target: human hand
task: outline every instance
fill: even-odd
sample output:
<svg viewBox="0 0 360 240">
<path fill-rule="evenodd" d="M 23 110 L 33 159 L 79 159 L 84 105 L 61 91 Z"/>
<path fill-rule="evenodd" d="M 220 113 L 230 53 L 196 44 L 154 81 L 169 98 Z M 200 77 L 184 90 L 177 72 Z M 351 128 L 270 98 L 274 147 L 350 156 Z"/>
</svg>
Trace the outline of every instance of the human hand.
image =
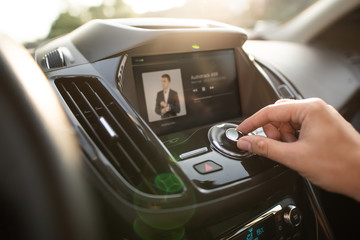
<svg viewBox="0 0 360 240">
<path fill-rule="evenodd" d="M 161 109 L 161 113 L 164 114 L 168 112 L 169 110 L 169 106 L 167 106 Z"/>
<path fill-rule="evenodd" d="M 160 104 L 160 105 L 162 108 L 167 107 L 167 103 L 165 101 L 161 101 Z"/>
<path fill-rule="evenodd" d="M 321 100 L 313 98 L 314 99 L 296 100 L 280 100 L 276 104 L 270 105 L 262 109 L 241 123 L 237 128 L 244 133 L 248 133 L 262 126 L 268 138 L 257 136 L 246 136 L 239 139 L 237 145 L 241 149 L 249 151 L 269 158 L 297 171 L 303 176 L 308 179 L 313 183 L 329 191 L 341 193 L 354 198 L 360 202 L 360 135 L 335 109 Z M 297 139 L 296 135 L 296 131 L 300 131 Z"/>
</svg>

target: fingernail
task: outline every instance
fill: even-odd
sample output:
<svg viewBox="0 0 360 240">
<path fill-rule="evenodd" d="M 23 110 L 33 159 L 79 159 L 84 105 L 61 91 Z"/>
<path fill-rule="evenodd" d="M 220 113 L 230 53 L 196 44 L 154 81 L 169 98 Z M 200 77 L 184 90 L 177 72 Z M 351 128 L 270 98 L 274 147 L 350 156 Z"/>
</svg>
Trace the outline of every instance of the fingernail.
<svg viewBox="0 0 360 240">
<path fill-rule="evenodd" d="M 246 141 L 241 138 L 240 138 L 237 143 L 237 147 L 241 149 L 246 151 L 250 151 L 251 147 L 251 146 L 250 142 Z"/>
</svg>

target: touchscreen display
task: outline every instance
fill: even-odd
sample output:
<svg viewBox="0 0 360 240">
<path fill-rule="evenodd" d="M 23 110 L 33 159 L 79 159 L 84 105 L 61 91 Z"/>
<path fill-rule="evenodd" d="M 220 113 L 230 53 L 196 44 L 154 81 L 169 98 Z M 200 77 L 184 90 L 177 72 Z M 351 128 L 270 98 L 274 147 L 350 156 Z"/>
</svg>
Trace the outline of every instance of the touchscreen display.
<svg viewBox="0 0 360 240">
<path fill-rule="evenodd" d="M 139 102 L 140 113 L 156 134 L 161 135 L 194 127 L 225 120 L 240 116 L 240 109 L 238 83 L 234 53 L 233 50 L 220 50 L 216 51 L 212 51 L 176 54 L 155 56 L 133 57 L 132 60 L 133 68 Z"/>
</svg>

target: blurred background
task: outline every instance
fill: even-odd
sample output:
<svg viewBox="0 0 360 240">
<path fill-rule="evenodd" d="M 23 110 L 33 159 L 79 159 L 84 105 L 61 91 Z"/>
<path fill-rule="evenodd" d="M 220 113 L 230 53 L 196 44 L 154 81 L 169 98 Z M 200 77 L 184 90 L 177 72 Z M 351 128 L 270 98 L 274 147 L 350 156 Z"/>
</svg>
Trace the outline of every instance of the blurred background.
<svg viewBox="0 0 360 240">
<path fill-rule="evenodd" d="M 92 19 L 126 18 L 141 17 L 163 17 L 209 19 L 219 21 L 238 26 L 250 31 L 263 31 L 288 20 L 318 0 L 205 0 L 12 0 L 10 1 L 3 1 L 0 8 L 0 32 L 8 35 L 17 41 L 23 43 L 26 47 L 31 48 L 37 46 L 40 42 L 60 36 L 71 31 Z"/>
</svg>

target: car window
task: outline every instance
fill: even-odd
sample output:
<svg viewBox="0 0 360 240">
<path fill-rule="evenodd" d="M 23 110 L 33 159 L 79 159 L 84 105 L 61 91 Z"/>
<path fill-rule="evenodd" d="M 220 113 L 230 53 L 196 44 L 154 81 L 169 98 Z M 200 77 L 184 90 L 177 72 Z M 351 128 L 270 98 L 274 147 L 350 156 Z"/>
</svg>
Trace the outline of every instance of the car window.
<svg viewBox="0 0 360 240">
<path fill-rule="evenodd" d="M 30 1 L 22 0 L 15 0 L 6 2 L 0 11 L 0 32 L 4 33 L 17 40 L 29 46 L 34 45 L 47 39 L 51 39 L 69 32 L 92 19 L 121 18 L 148 17 L 162 17 L 207 19 L 219 21 L 241 27 L 251 31 L 262 31 L 280 23 L 286 21 L 302 11 L 318 0 L 304 0 L 300 1 L 278 0 L 176 0 L 169 1 L 165 0 L 88 0 L 55 0 L 51 1 L 43 0 L 34 0 Z M 27 19 L 25 22 L 19 19 Z M 45 11 L 42 9 L 50 9 Z"/>
</svg>

